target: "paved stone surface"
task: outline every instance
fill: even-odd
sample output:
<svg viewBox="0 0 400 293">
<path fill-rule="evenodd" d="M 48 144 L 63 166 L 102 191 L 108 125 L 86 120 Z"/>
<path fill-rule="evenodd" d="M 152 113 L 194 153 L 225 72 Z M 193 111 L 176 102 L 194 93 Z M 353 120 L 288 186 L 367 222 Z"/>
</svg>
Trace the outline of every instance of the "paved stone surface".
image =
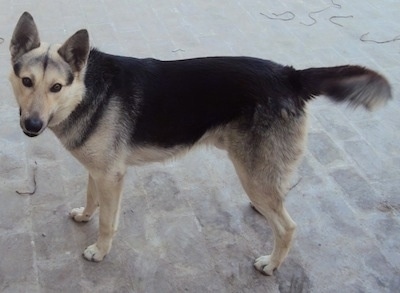
<svg viewBox="0 0 400 293">
<path fill-rule="evenodd" d="M 239 0 L 233 1 L 159 0 L 137 1 L 97 1 L 59 0 L 51 1 L 1 0 L 0 5 L 0 59 L 0 282 L 0 292 L 338 292 L 400 292 L 400 131 L 400 104 L 399 99 L 400 73 L 399 42 L 379 43 L 360 41 L 360 35 L 370 32 L 365 38 L 380 41 L 389 40 L 400 34 L 398 15 L 400 4 L 397 0 L 338 1 L 318 0 L 306 1 Z M 109 53 L 164 59 L 172 59 L 212 55 L 248 55 L 270 59 L 300 68 L 355 63 L 371 67 L 384 73 L 392 83 L 395 99 L 384 109 L 373 114 L 334 105 L 322 98 L 312 102 L 309 148 L 294 183 L 301 179 L 287 197 L 288 210 L 298 224 L 296 240 L 287 260 L 272 278 L 263 276 L 252 268 L 253 259 L 271 249 L 272 233 L 264 220 L 250 208 L 230 163 L 223 152 L 212 149 L 198 149 L 180 160 L 131 169 L 125 188 L 120 227 L 113 249 L 103 262 L 96 264 L 85 261 L 81 256 L 84 247 L 96 240 L 97 219 L 85 225 L 76 224 L 68 218 L 69 209 L 83 205 L 87 173 L 61 146 L 50 131 L 35 139 L 26 138 L 19 128 L 18 111 L 7 78 L 10 69 L 8 47 L 10 36 L 18 18 L 25 9 L 33 14 L 39 27 L 42 39 L 51 42 L 61 42 L 78 29 L 89 28 L 92 44 Z M 269 19 L 260 13 L 271 16 L 290 10 L 296 18 L 286 21 Z M 33 175 L 36 171 L 37 189 L 35 195 L 18 195 L 15 191 L 30 191 L 33 187 Z M 332 18 L 343 27 L 330 22 L 330 16 L 351 16 L 351 18 Z M 325 8 L 329 9 L 311 15 L 316 23 L 307 15 Z M 291 14 L 287 13 L 279 17 L 290 18 Z"/>
</svg>

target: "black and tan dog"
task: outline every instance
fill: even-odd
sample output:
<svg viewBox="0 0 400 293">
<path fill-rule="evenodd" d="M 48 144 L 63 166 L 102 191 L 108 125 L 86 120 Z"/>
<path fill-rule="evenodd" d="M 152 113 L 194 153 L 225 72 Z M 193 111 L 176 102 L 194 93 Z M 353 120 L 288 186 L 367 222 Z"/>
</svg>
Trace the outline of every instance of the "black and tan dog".
<svg viewBox="0 0 400 293">
<path fill-rule="evenodd" d="M 83 255 L 88 260 L 101 261 L 111 248 L 113 236 L 117 230 L 123 181 L 127 166 L 168 159 L 188 151 L 196 145 L 210 144 L 225 150 L 233 163 L 244 189 L 258 211 L 269 221 L 274 233 L 275 241 L 272 253 L 257 259 L 254 265 L 258 270 L 270 276 L 288 254 L 296 226 L 283 205 L 290 176 L 300 161 L 305 148 L 307 132 L 307 102 L 320 95 L 325 95 L 334 101 L 372 109 L 391 99 L 391 89 L 385 78 L 373 71 L 357 66 L 345 66 L 299 70 L 264 60 L 246 57 L 215 57 L 173 61 L 164 61 L 114 56 L 90 48 L 87 30 L 79 30 L 61 45 L 50 45 L 40 42 L 37 28 L 31 15 L 25 12 L 18 21 L 10 45 L 11 59 L 13 68 L 10 78 L 20 109 L 20 124 L 24 133 L 31 137 L 41 134 L 48 126 L 64 145 L 89 171 L 86 207 L 71 210 L 72 219 L 79 222 L 89 221 L 99 206 L 100 228 L 97 242 L 85 249 Z"/>
</svg>

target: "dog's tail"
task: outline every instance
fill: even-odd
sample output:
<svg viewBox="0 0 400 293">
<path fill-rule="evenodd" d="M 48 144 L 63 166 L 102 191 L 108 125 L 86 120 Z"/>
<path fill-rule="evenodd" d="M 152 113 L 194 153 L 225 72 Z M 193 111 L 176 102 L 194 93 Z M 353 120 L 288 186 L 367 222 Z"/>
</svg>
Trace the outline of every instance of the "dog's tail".
<svg viewBox="0 0 400 293">
<path fill-rule="evenodd" d="M 296 71 L 300 75 L 296 81 L 292 80 L 292 84 L 295 83 L 295 87 L 300 87 L 304 97 L 310 97 L 324 95 L 336 102 L 346 102 L 350 105 L 355 107 L 363 105 L 367 110 L 373 110 L 385 104 L 392 97 L 391 92 L 391 88 L 387 80 L 381 75 L 374 71 L 362 67 L 346 65 L 348 66 L 329 67 L 323 68 L 312 68 Z"/>
</svg>

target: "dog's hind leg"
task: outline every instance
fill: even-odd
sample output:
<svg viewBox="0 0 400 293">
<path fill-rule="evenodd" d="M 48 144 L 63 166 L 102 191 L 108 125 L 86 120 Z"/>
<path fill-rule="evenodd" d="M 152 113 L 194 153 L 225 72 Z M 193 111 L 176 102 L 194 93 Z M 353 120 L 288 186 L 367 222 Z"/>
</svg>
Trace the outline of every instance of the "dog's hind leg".
<svg viewBox="0 0 400 293">
<path fill-rule="evenodd" d="M 266 218 L 271 226 L 274 234 L 274 247 L 271 255 L 262 256 L 257 259 L 255 263 L 256 269 L 267 275 L 272 275 L 274 270 L 278 268 L 287 255 L 290 249 L 296 225 L 289 215 L 283 204 L 284 198 L 284 192 L 278 182 L 273 183 L 268 181 L 266 177 L 264 182 L 258 174 L 254 176 L 245 169 L 247 168 L 237 160 L 236 160 L 231 157 L 243 187 L 250 199 L 256 210 Z"/>
<path fill-rule="evenodd" d="M 288 189 L 291 175 L 298 165 L 305 149 L 307 118 L 305 114 L 291 119 L 277 119 L 274 124 L 265 128 L 261 122 L 265 120 L 258 121 L 256 116 L 253 131 L 238 131 L 234 128 L 229 132 L 226 139 L 226 148 L 244 189 L 249 197 L 256 210 L 266 218 L 272 228 L 274 236 L 274 246 L 271 254 L 258 258 L 255 263 L 256 269 L 267 275 L 272 275 L 274 270 L 280 266 L 290 249 L 296 225 L 289 215 L 284 206 L 284 199 Z"/>
<path fill-rule="evenodd" d="M 87 197 L 86 201 L 86 205 L 85 207 L 75 208 L 71 210 L 70 215 L 75 222 L 88 222 L 92 217 L 94 213 L 99 205 L 98 198 L 98 193 L 94 180 L 90 174 L 89 174 L 88 178 Z"/>
<path fill-rule="evenodd" d="M 103 260 L 104 256 L 110 251 L 113 238 L 117 230 L 119 221 L 120 205 L 123 181 L 125 172 L 119 171 L 105 174 L 97 175 L 94 179 L 97 191 L 98 191 L 99 213 L 99 235 L 96 243 L 87 247 L 82 255 L 88 260 L 99 262 L 99 261 Z"/>
</svg>

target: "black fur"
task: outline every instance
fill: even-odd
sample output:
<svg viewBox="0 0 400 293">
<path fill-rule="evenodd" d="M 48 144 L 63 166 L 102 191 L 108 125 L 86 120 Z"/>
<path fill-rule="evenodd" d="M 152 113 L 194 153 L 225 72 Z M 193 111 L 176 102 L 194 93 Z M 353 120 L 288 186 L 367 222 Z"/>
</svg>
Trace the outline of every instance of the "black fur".
<svg viewBox="0 0 400 293">
<path fill-rule="evenodd" d="M 45 55 L 44 54 L 43 67 L 43 72 L 45 72 L 49 62 L 49 54 L 48 56 L 50 48 L 51 47 L 49 47 Z"/>
<path fill-rule="evenodd" d="M 22 67 L 22 63 L 21 62 L 17 62 L 13 64 L 13 70 L 16 76 L 19 77 L 20 77 L 20 72 Z"/>
<path fill-rule="evenodd" d="M 298 81 L 302 86 L 305 92 L 312 96 L 327 95 L 333 102 L 347 102 L 355 107 L 362 105 L 369 109 L 369 103 L 374 98 L 372 97 L 386 99 L 383 97 L 391 98 L 391 89 L 389 84 L 385 78 L 376 72 L 363 67 L 346 65 L 342 66 L 319 68 L 311 68 L 298 71 Z"/>
<path fill-rule="evenodd" d="M 304 70 L 298 70 L 269 61 L 250 57 L 211 57 L 172 61 L 164 61 L 115 56 L 92 49 L 89 54 L 85 76 L 86 96 L 63 125 L 65 132 L 76 123 L 87 125 L 71 146 L 80 147 L 94 132 L 111 102 L 118 107 L 120 130 L 115 139 L 115 146 L 121 143 L 139 146 L 155 146 L 167 148 L 177 145 L 190 146 L 199 140 L 206 132 L 239 119 L 244 132 L 254 125 L 254 120 L 263 113 L 262 122 L 264 130 L 280 119 L 303 114 L 306 102 L 315 96 L 325 94 L 335 101 L 347 101 L 356 105 L 366 105 L 372 100 L 365 100 L 365 91 L 369 91 L 368 84 L 375 82 L 376 94 L 383 93 L 390 98 L 390 87 L 386 80 L 375 72 L 356 66 L 345 66 L 326 68 L 312 68 Z"/>
<path fill-rule="evenodd" d="M 161 147 L 171 147 L 175 145 L 192 145 L 208 131 L 237 119 L 243 119 L 251 125 L 256 105 L 262 105 L 269 116 L 276 118 L 281 116 L 281 110 L 285 109 L 290 113 L 300 113 L 304 104 L 304 99 L 300 97 L 296 86 L 291 85 L 289 76 L 296 72 L 293 68 L 279 65 L 270 61 L 247 57 L 212 57 L 173 61 L 161 61 L 153 59 L 139 59 L 109 55 L 93 49 L 90 53 L 85 76 L 86 97 L 67 120 L 80 121 L 79 116 L 92 113 L 89 125 L 75 146 L 79 148 L 94 131 L 105 110 L 105 106 L 111 100 L 121 106 L 121 131 L 129 134 L 129 143 L 136 145 L 153 145 Z"/>
</svg>

